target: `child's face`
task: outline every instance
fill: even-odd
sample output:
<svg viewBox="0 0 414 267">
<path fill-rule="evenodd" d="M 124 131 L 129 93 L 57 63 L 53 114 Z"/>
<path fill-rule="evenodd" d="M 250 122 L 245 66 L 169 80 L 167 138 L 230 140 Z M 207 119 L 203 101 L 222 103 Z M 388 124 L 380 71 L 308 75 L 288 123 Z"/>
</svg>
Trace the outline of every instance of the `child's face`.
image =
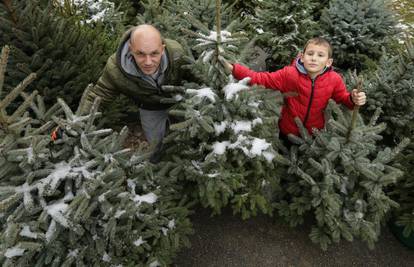
<svg viewBox="0 0 414 267">
<path fill-rule="evenodd" d="M 329 48 L 325 45 L 316 44 L 310 43 L 306 48 L 305 52 L 301 55 L 301 59 L 303 63 L 306 70 L 311 78 L 315 78 L 317 75 L 321 74 L 325 67 L 330 67 L 332 64 L 332 58 L 329 58 Z"/>
</svg>

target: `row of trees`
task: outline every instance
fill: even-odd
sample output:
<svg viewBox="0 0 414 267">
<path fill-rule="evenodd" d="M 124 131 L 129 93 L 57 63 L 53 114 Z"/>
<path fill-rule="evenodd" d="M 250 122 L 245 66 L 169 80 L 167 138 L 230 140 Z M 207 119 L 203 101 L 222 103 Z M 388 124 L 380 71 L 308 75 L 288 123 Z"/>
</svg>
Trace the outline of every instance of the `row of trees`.
<svg viewBox="0 0 414 267">
<path fill-rule="evenodd" d="M 393 211 L 408 235 L 414 228 L 411 169 L 413 146 L 409 140 L 413 133 L 414 50 L 409 41 L 402 47 L 392 40 L 396 33 L 396 19 L 383 0 L 355 1 L 345 4 L 340 1 L 301 1 L 297 2 L 251 1 L 217 4 L 218 1 L 114 1 L 85 1 L 86 7 L 71 1 L 15 1 L 1 1 L 0 45 L 11 45 L 10 59 L 6 69 L 7 49 L 3 50 L 0 67 L 0 209 L 1 233 L 0 262 L 6 265 L 66 265 L 168 265 L 177 249 L 188 243 L 186 236 L 192 231 L 188 216 L 193 204 L 198 203 L 216 213 L 228 205 L 245 219 L 260 213 L 279 216 L 293 226 L 302 223 L 307 215 L 314 217 L 310 238 L 325 249 L 331 242 L 360 238 L 373 247 L 387 218 Z M 123 149 L 127 131 L 123 128 L 119 133 L 101 127 L 103 117 L 114 121 L 113 117 L 98 112 L 98 99 L 88 114 L 81 114 L 81 92 L 98 77 L 107 57 L 115 50 L 118 38 L 126 26 L 138 22 L 153 23 L 167 36 L 179 40 L 191 53 L 191 68 L 200 83 L 185 83 L 180 87 L 166 87 L 175 97 L 164 101 L 178 101 L 170 113 L 178 119 L 166 139 L 166 154 L 156 167 L 145 160 L 148 151 Z M 327 128 L 310 137 L 300 122 L 301 137 L 293 138 L 294 145 L 289 149 L 279 142 L 277 122 L 284 96 L 279 93 L 248 85 L 248 80 L 236 81 L 225 75 L 218 57 L 249 64 L 255 69 L 272 70 L 290 62 L 308 37 L 316 34 L 326 36 L 334 45 L 336 64 L 345 75 L 350 89 L 357 85 L 358 77 L 346 71 L 354 69 L 365 77 L 363 87 L 368 96 L 368 103 L 354 119 L 351 113 L 331 103 L 326 113 Z M 125 106 L 125 98 L 105 109 L 111 114 Z M 50 134 L 54 129 L 58 138 L 51 141 Z"/>
</svg>

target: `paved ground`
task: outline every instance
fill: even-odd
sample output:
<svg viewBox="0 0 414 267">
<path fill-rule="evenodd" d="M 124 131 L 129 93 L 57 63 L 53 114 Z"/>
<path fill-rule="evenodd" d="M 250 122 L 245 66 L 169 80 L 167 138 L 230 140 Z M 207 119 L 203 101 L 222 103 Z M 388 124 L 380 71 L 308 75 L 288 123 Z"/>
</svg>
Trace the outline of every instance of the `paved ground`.
<svg viewBox="0 0 414 267">
<path fill-rule="evenodd" d="M 232 216 L 231 211 L 227 210 L 220 216 L 210 217 L 210 212 L 205 209 L 199 209 L 192 217 L 195 233 L 191 238 L 192 247 L 181 251 L 175 262 L 175 267 L 183 267 L 194 266 L 198 267 L 213 266 L 227 267 L 286 266 L 396 266 L 414 266 L 414 250 L 410 250 L 403 246 L 393 235 L 387 227 L 383 228 L 381 236 L 374 250 L 370 250 L 363 242 L 359 241 L 350 242 L 344 241 L 329 247 L 327 251 L 323 251 L 316 245 L 311 242 L 308 236 L 310 227 L 306 226 L 291 228 L 280 221 L 265 216 L 261 216 L 244 221 L 237 216 Z"/>
</svg>

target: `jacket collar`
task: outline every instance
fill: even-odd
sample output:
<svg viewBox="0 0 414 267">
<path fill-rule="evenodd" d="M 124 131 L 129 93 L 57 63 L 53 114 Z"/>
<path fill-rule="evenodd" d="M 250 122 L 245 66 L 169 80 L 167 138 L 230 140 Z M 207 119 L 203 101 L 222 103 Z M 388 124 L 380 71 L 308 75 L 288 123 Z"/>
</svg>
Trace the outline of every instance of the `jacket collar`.
<svg viewBox="0 0 414 267">
<path fill-rule="evenodd" d="M 301 61 L 300 57 L 297 57 L 294 63 L 297 69 L 301 74 L 308 75 L 308 73 L 304 66 L 303 62 Z M 322 72 L 322 73 L 318 75 L 318 76 L 322 75 L 328 71 L 332 69 L 332 67 L 326 67 L 325 65 L 325 67 Z"/>
</svg>

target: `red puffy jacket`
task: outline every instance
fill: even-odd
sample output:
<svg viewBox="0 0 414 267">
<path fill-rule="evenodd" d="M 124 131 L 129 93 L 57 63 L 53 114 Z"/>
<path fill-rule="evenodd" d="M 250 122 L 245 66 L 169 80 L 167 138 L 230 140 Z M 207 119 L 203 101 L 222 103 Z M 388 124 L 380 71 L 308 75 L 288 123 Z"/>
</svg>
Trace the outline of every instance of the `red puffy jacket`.
<svg viewBox="0 0 414 267">
<path fill-rule="evenodd" d="M 255 72 L 241 65 L 237 64 L 233 64 L 233 75 L 236 79 L 240 80 L 246 77 L 251 77 L 250 83 L 259 85 L 283 92 L 297 92 L 297 96 L 292 96 L 286 97 L 279 122 L 279 127 L 281 132 L 286 135 L 290 133 L 295 135 L 299 135 L 299 130 L 294 120 L 295 117 L 299 117 L 307 129 L 310 134 L 312 134 L 312 128 L 322 129 L 325 123 L 324 112 L 330 98 L 334 99 L 337 103 L 341 103 L 352 109 L 354 105 L 343 81 L 340 75 L 330 68 L 328 68 L 321 74 L 312 80 L 308 75 L 299 57 L 293 64 L 275 72 Z"/>
</svg>

